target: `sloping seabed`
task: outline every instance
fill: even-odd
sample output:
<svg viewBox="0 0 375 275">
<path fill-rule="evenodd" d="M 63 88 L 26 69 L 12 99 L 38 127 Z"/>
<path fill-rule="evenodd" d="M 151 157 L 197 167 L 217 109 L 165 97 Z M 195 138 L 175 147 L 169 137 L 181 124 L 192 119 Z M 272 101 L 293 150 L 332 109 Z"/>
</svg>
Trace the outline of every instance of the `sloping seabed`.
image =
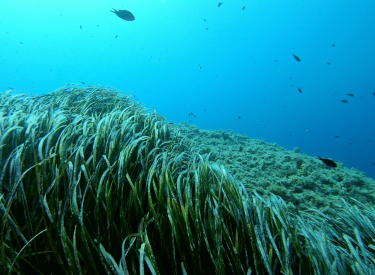
<svg viewBox="0 0 375 275">
<path fill-rule="evenodd" d="M 374 274 L 375 250 L 375 210 L 366 202 L 371 198 L 361 194 L 356 201 L 343 202 L 341 207 L 333 205 L 329 214 L 315 208 L 306 212 L 303 207 L 298 211 L 270 191 L 283 196 L 277 189 L 266 191 L 267 181 L 277 180 L 277 176 L 263 177 L 268 164 L 267 159 L 249 164 L 249 171 L 244 163 L 238 172 L 229 166 L 241 181 L 234 178 L 220 163 L 234 159 L 234 154 L 227 159 L 216 153 L 209 155 L 209 146 L 203 148 L 183 134 L 181 126 L 167 123 L 163 117 L 131 100 L 130 96 L 106 87 L 86 87 L 66 86 L 47 95 L 35 96 L 8 92 L 0 94 L 0 202 L 1 218 L 0 265 L 3 273 L 30 274 L 275 274 Z M 302 189 L 311 185 L 308 170 L 313 161 L 302 155 L 301 171 L 296 171 Z M 340 165 L 335 177 L 347 178 L 345 169 Z M 285 159 L 292 172 L 296 160 Z M 366 180 L 358 187 L 371 189 Z M 280 171 L 275 169 L 274 173 L 286 174 L 281 164 Z M 284 180 L 293 189 L 297 183 Z M 345 183 L 345 188 L 355 188 Z M 323 177 L 316 176 L 316 182 Z M 270 186 L 277 184 L 269 181 Z"/>
<path fill-rule="evenodd" d="M 363 173 L 354 168 L 348 169 L 339 161 L 337 168 L 332 168 L 324 164 L 315 157 L 311 157 L 301 153 L 297 147 L 292 151 L 288 151 L 277 144 L 268 143 L 264 141 L 250 138 L 242 134 L 222 130 L 214 131 L 203 130 L 195 126 L 184 123 L 174 124 L 174 128 L 194 142 L 200 149 L 201 154 L 211 154 L 209 160 L 225 166 L 228 171 L 242 182 L 250 191 L 255 190 L 260 194 L 267 196 L 271 193 L 278 195 L 288 204 L 289 209 L 293 211 L 306 210 L 315 208 L 324 213 L 333 213 L 332 207 L 341 207 L 344 203 L 342 199 L 355 203 L 350 199 L 354 199 L 369 206 L 373 206 L 375 201 L 375 180 L 369 178 Z"/>
</svg>

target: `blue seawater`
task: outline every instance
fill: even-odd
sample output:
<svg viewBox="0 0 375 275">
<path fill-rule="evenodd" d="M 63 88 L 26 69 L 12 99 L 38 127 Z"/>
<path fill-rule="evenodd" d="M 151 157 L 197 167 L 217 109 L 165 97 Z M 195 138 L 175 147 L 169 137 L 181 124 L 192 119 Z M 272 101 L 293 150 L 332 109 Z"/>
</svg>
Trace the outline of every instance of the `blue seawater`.
<svg viewBox="0 0 375 275">
<path fill-rule="evenodd" d="M 0 92 L 13 88 L 21 92 L 41 94 L 50 92 L 68 83 L 84 85 L 98 84 L 135 92 L 140 101 L 173 122 L 184 121 L 208 130 L 224 129 L 242 133 L 250 137 L 277 143 L 290 150 L 298 146 L 303 153 L 344 162 L 345 167 L 354 167 L 375 179 L 375 34 L 375 2 L 370 0 L 356 1 L 318 0 L 314 1 L 240 0 L 224 1 L 219 8 L 218 1 L 202 0 L 88 1 L 29 1 L 2 1 L 0 12 Z M 110 12 L 111 8 L 129 10 L 134 14 L 135 20 L 130 22 L 122 20 Z M 292 55 L 300 57 L 300 63 Z"/>
</svg>

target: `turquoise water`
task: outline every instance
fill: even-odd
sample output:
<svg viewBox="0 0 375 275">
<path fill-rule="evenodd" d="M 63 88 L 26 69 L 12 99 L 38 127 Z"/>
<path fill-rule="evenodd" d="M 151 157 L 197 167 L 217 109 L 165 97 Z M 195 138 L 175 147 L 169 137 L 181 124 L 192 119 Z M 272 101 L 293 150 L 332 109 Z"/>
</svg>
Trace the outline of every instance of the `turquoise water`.
<svg viewBox="0 0 375 275">
<path fill-rule="evenodd" d="M 303 153 L 344 162 L 344 166 L 356 168 L 375 178 L 375 73 L 375 38 L 373 34 L 375 2 L 370 0 L 356 2 L 348 1 L 226 1 L 218 8 L 218 1 L 161 1 L 3 1 L 0 11 L 0 92 L 10 89 L 30 93 L 48 93 L 68 83 L 75 83 L 83 85 L 98 84 L 135 92 L 140 101 L 173 122 L 185 121 L 205 129 L 227 129 L 270 142 L 275 142 L 288 149 L 299 147 Z M 113 8 L 130 10 L 136 19 L 131 22 L 122 20 L 109 11 Z M 293 53 L 300 58 L 300 63 L 294 58 Z"/>
</svg>

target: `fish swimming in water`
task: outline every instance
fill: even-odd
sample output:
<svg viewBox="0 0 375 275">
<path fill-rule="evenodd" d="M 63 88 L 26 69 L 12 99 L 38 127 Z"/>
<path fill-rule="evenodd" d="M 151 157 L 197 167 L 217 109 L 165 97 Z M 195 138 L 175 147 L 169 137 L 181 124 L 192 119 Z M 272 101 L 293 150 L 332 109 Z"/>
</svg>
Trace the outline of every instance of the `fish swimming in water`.
<svg viewBox="0 0 375 275">
<path fill-rule="evenodd" d="M 224 2 L 220 2 L 219 4 L 218 2 L 218 7 L 220 7 L 223 3 Z"/>
<path fill-rule="evenodd" d="M 80 29 L 82 29 L 82 25 L 80 25 Z"/>
<path fill-rule="evenodd" d="M 298 88 L 299 93 L 302 93 L 302 89 L 300 88 Z"/>
<path fill-rule="evenodd" d="M 330 46 L 334 47 L 337 45 L 333 44 Z"/>
<path fill-rule="evenodd" d="M 341 102 L 345 103 L 349 103 L 348 102 L 347 100 L 341 100 Z"/>
<path fill-rule="evenodd" d="M 347 94 L 348 96 L 353 97 L 354 97 L 354 94 Z"/>
<path fill-rule="evenodd" d="M 245 10 L 246 6 L 245 6 L 241 8 L 243 9 L 241 10 Z"/>
<path fill-rule="evenodd" d="M 375 96 L 375 92 L 373 92 L 374 97 Z"/>
<path fill-rule="evenodd" d="M 118 16 L 118 17 L 124 20 L 129 21 L 134 21 L 135 19 L 134 15 L 130 12 L 126 10 L 117 10 L 113 9 L 113 10 L 110 11 L 114 13 Z"/>
<path fill-rule="evenodd" d="M 322 157 L 318 156 L 318 160 L 320 160 L 325 164 L 328 166 L 333 167 L 337 167 L 337 165 L 333 160 L 321 158 Z"/>
<path fill-rule="evenodd" d="M 299 62 L 300 62 L 300 58 L 293 53 L 293 57 Z"/>
</svg>

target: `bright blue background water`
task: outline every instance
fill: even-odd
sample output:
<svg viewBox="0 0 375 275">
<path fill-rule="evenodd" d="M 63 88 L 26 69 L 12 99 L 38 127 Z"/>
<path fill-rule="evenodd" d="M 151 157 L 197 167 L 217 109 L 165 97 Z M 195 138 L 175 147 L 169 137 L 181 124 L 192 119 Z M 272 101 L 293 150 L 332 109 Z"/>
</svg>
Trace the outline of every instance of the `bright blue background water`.
<svg viewBox="0 0 375 275">
<path fill-rule="evenodd" d="M 288 149 L 299 147 L 305 154 L 341 160 L 347 167 L 353 167 L 366 172 L 368 176 L 375 178 L 375 119 L 375 31 L 375 0 L 349 1 L 318 0 L 312 1 L 282 0 L 225 0 L 219 9 L 216 0 L 115 1 L 15 1 L 2 1 L 0 12 L 0 92 L 10 87 L 32 93 L 48 93 L 68 83 L 102 84 L 136 92 L 138 99 L 148 107 L 156 110 L 170 121 L 176 122 L 185 121 L 206 129 L 228 129 L 271 142 L 275 142 Z M 137 19 L 132 22 L 126 22 L 109 12 L 110 8 L 131 10 Z M 293 57 L 293 52 L 302 59 L 298 63 Z M 297 86 L 304 92 L 298 93 Z M 190 111 L 197 117 L 189 116 Z M 345 98 L 349 103 L 341 103 Z"/>
</svg>

